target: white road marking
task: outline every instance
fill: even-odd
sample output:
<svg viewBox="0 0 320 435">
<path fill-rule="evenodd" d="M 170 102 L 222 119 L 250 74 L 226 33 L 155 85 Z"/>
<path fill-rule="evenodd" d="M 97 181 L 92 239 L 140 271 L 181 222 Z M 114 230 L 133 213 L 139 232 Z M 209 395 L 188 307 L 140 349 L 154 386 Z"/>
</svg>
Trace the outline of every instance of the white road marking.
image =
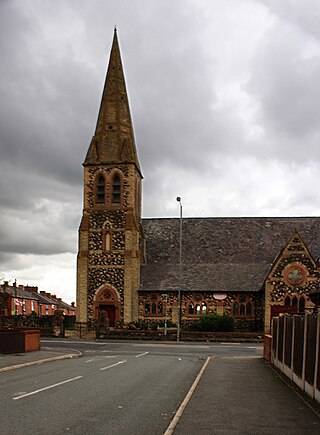
<svg viewBox="0 0 320 435">
<path fill-rule="evenodd" d="M 124 363 L 126 362 L 126 360 L 122 360 L 124 361 L 121 361 L 112 365 L 102 368 L 100 368 L 101 371 L 111 368 Z"/>
<path fill-rule="evenodd" d="M 88 363 L 96 361 L 99 361 L 112 358 L 116 358 L 118 356 L 114 355 L 109 355 L 111 356 L 107 355 L 109 356 L 102 356 L 93 358 L 86 361 L 84 362 Z"/>
<path fill-rule="evenodd" d="M 82 376 L 77 376 L 77 377 L 66 380 L 49 386 L 45 387 L 41 389 L 36 390 L 32 392 L 28 393 L 15 397 L 13 397 L 13 400 L 18 400 L 38 393 L 67 383 L 71 382 L 78 379 L 82 378 Z"/>
<path fill-rule="evenodd" d="M 138 358 L 145 355 L 149 354 L 149 352 L 144 352 L 144 353 L 136 355 L 135 357 Z"/>
</svg>

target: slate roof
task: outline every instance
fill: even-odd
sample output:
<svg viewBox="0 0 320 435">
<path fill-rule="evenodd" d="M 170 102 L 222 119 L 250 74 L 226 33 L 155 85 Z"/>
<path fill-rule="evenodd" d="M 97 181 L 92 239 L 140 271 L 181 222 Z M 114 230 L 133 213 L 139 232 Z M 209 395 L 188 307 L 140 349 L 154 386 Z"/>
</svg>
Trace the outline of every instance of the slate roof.
<svg viewBox="0 0 320 435">
<path fill-rule="evenodd" d="M 37 300 L 37 295 L 34 293 L 27 291 L 20 287 L 7 286 L 5 292 L 14 298 L 16 297 L 22 299 Z M 2 294 L 3 292 L 3 287 L 1 290 Z"/>
<path fill-rule="evenodd" d="M 295 230 L 297 230 L 309 249 L 315 260 L 320 257 L 320 218 L 316 217 L 281 218 L 250 218 L 183 218 L 182 279 L 182 291 L 202 291 L 225 292 L 256 291 L 260 290 L 274 260 L 287 243 Z M 155 290 L 160 292 L 178 289 L 179 275 L 179 218 L 175 218 L 143 219 L 143 227 L 146 239 L 147 264 L 141 266 L 141 283 L 140 290 L 150 291 Z"/>
</svg>

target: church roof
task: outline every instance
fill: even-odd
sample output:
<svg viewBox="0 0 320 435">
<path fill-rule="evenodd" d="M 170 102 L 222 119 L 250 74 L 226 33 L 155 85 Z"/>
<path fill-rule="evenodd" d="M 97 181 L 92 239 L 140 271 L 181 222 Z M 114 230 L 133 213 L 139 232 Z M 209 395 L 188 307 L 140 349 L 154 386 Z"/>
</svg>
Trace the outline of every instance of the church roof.
<svg viewBox="0 0 320 435">
<path fill-rule="evenodd" d="M 134 163 L 141 175 L 141 171 L 137 154 L 131 117 L 124 75 L 116 29 L 114 30 L 114 36 L 105 83 L 100 106 L 95 133 L 92 140 L 83 166 L 90 165 Z"/>
<path fill-rule="evenodd" d="M 259 291 L 276 257 L 286 244 L 295 230 L 297 230 L 315 259 L 320 257 L 320 218 L 316 217 L 258 218 L 183 218 L 182 267 L 182 291 L 207 291 L 222 292 Z M 146 239 L 146 248 L 147 264 L 141 266 L 141 283 L 140 290 L 150 291 L 155 290 L 161 292 L 172 290 L 178 290 L 179 276 L 179 218 L 164 218 L 162 219 L 143 219 L 143 227 Z"/>
</svg>

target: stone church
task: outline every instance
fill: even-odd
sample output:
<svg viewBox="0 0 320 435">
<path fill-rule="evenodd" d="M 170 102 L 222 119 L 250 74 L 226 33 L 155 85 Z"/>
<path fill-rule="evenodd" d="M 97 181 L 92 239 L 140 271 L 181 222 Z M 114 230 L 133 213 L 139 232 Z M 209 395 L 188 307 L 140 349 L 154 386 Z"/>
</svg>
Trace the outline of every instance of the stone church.
<svg viewBox="0 0 320 435">
<path fill-rule="evenodd" d="M 94 324 L 102 310 L 106 312 L 111 326 L 134 322 L 163 323 L 165 315 L 171 323 L 177 323 L 179 314 L 178 299 L 179 279 L 180 223 L 178 218 L 163 218 L 145 219 L 141 217 L 142 185 L 143 177 L 138 158 L 117 34 L 115 30 L 96 128 L 84 162 L 84 198 L 83 213 L 79 229 L 79 248 L 77 262 L 77 322 Z M 318 289 L 320 273 L 318 259 L 320 255 L 320 217 L 276 218 L 251 218 L 183 218 L 182 224 L 181 317 L 182 327 L 194 321 L 202 314 L 214 313 L 231 315 L 235 320 L 236 327 L 240 330 L 269 330 L 271 317 L 281 312 L 303 312 L 314 307 L 308 295 Z"/>
</svg>

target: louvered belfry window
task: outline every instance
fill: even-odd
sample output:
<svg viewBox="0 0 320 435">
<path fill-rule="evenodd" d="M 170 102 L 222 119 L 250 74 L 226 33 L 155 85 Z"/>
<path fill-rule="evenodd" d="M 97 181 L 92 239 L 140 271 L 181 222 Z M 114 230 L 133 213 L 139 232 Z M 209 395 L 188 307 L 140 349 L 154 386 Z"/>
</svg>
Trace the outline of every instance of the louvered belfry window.
<svg viewBox="0 0 320 435">
<path fill-rule="evenodd" d="M 121 189 L 121 185 L 120 178 L 118 174 L 116 174 L 113 179 L 112 192 L 112 203 L 120 203 Z"/>
<path fill-rule="evenodd" d="M 105 201 L 105 181 L 103 175 L 100 175 L 98 178 L 97 183 L 96 198 L 96 202 L 99 203 L 104 203 Z"/>
</svg>

